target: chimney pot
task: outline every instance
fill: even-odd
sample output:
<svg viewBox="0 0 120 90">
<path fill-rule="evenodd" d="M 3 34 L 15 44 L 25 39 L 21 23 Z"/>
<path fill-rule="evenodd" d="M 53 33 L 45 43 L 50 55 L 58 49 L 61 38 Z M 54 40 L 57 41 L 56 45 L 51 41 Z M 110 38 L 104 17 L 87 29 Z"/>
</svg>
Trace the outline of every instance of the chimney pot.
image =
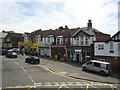
<svg viewBox="0 0 120 90">
<path fill-rule="evenodd" d="M 88 20 L 87 27 L 92 28 L 92 24 L 91 21 L 93 20 Z"/>
</svg>

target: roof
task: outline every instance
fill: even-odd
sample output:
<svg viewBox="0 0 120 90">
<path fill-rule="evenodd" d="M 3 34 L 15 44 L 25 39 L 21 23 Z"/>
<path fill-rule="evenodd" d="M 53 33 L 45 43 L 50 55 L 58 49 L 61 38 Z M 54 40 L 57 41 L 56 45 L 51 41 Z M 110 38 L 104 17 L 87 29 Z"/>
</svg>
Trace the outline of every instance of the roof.
<svg viewBox="0 0 120 90">
<path fill-rule="evenodd" d="M 5 38 L 6 37 L 8 33 L 6 33 L 0 32 L 0 38 Z"/>
<path fill-rule="evenodd" d="M 117 33 L 112 36 L 109 40 L 110 41 L 120 41 L 120 31 L 117 32 Z M 117 37 L 117 38 L 116 39 L 116 37 Z"/>
<path fill-rule="evenodd" d="M 76 28 L 69 29 L 67 28 L 58 28 L 60 29 L 53 30 L 51 29 L 42 31 L 42 30 L 32 32 L 31 34 L 32 36 L 35 35 L 40 35 L 44 37 L 49 37 L 50 35 L 57 36 L 69 37 L 78 29 Z"/>
<path fill-rule="evenodd" d="M 10 40 L 10 42 L 15 43 L 19 42 L 17 41 L 22 41 L 22 35 L 24 34 L 16 33 L 8 33 L 6 37 L 5 36 L 5 42 L 9 42 L 7 41 L 6 40 L 8 37 Z"/>
<path fill-rule="evenodd" d="M 99 61 L 95 60 L 91 60 L 92 62 L 96 62 L 106 64 L 111 64 L 108 62 Z"/>
<path fill-rule="evenodd" d="M 105 40 L 95 41 L 93 42 L 106 42 L 106 43 L 110 41 L 113 41 L 120 42 L 120 35 L 119 36 L 120 32 L 119 30 L 117 33 L 112 36 L 109 40 Z M 115 37 L 118 36 L 119 38 L 116 39 Z M 115 39 L 115 40 L 114 41 L 114 39 Z"/>
</svg>

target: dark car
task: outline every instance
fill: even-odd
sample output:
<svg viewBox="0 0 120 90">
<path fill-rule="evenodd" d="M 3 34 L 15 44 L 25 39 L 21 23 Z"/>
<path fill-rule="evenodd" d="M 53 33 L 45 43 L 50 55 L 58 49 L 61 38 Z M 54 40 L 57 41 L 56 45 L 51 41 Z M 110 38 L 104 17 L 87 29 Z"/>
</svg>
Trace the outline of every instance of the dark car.
<svg viewBox="0 0 120 90">
<path fill-rule="evenodd" d="M 40 63 L 40 59 L 38 57 L 32 56 L 30 56 L 26 58 L 25 61 L 26 63 L 35 64 L 39 64 Z"/>
<path fill-rule="evenodd" d="M 9 51 L 5 49 L 4 49 L 0 49 L 0 55 L 7 55 L 5 54 Z"/>
<path fill-rule="evenodd" d="M 16 52 L 8 52 L 6 55 L 6 57 L 13 58 L 17 58 L 17 56 L 18 56 Z"/>
</svg>

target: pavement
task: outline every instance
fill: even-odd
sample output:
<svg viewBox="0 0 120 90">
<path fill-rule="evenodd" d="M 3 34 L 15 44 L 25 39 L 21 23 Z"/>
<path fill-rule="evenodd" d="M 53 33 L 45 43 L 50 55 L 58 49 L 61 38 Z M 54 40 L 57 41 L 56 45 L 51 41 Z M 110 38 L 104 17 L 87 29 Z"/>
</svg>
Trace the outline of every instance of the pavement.
<svg viewBox="0 0 120 90">
<path fill-rule="evenodd" d="M 111 72 L 113 73 L 109 76 L 108 75 L 102 76 L 98 73 L 87 71 L 82 71 L 82 65 L 78 63 L 74 62 L 66 61 L 56 60 L 48 58 L 40 57 L 41 61 L 40 60 L 40 64 L 45 66 L 47 68 L 53 72 L 55 72 L 62 75 L 69 77 L 71 77 L 77 79 L 87 80 L 91 81 L 104 83 L 115 84 L 120 84 L 120 77 L 119 79 L 120 73 Z M 25 57 L 27 57 L 26 55 Z"/>
</svg>

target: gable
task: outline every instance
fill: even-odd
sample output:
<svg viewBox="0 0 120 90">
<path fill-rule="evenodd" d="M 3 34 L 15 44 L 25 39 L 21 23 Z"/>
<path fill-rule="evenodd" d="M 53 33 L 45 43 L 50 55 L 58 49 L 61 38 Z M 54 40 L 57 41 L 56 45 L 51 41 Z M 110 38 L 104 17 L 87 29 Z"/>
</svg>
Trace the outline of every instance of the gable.
<svg viewBox="0 0 120 90">
<path fill-rule="evenodd" d="M 90 35 L 82 30 L 80 30 L 76 32 L 71 36 L 73 37 L 86 36 L 90 36 Z"/>
<path fill-rule="evenodd" d="M 110 38 L 110 41 L 120 41 L 120 31 L 117 32 L 117 33 Z"/>
</svg>

